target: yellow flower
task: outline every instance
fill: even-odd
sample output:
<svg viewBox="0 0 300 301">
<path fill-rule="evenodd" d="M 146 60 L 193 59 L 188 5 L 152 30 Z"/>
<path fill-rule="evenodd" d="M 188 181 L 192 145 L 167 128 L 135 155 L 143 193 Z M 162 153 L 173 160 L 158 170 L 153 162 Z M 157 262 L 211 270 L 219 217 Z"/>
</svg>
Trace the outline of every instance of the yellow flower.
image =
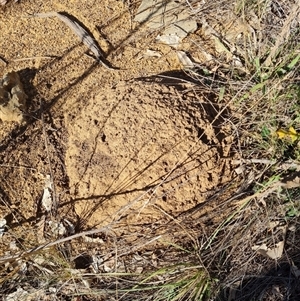
<svg viewBox="0 0 300 301">
<path fill-rule="evenodd" d="M 299 135 L 293 127 L 290 127 L 288 131 L 284 130 L 281 128 L 276 131 L 276 135 L 277 134 L 279 139 L 287 139 L 293 141 L 291 142 L 295 142 L 299 137 L 300 139 L 300 133 Z"/>
</svg>

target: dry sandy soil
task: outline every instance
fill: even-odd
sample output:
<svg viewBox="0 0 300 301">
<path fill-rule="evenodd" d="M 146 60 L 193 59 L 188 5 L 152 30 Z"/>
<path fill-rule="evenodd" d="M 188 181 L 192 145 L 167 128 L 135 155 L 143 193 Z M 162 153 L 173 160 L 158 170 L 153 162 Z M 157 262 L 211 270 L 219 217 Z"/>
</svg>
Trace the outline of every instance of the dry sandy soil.
<svg viewBox="0 0 300 301">
<path fill-rule="evenodd" d="M 171 80 L 160 81 L 152 76 L 181 68 L 175 52 L 172 48 L 155 42 L 155 33 L 133 21 L 133 13 L 137 6 L 129 6 L 121 1 L 76 1 L 24 1 L 18 4 L 13 3 L 1 8 L 1 56 L 8 64 L 0 63 L 1 75 L 11 71 L 18 71 L 27 97 L 27 109 L 20 123 L 3 121 L 1 128 L 1 184 L 2 198 L 14 208 L 23 222 L 34 219 L 39 209 L 45 179 L 49 174 L 53 181 L 53 214 L 66 215 L 71 219 L 75 216 L 86 225 L 93 226 L 124 218 L 130 223 L 139 222 L 149 223 L 162 218 L 162 211 L 175 216 L 200 203 L 219 186 L 230 179 L 230 171 L 226 159 L 229 151 L 231 139 L 221 126 L 222 116 L 216 116 L 220 110 L 212 93 L 195 93 L 179 83 Z M 63 11 L 77 18 L 88 28 L 102 47 L 108 62 L 121 70 L 108 70 L 86 55 L 87 49 L 66 25 L 56 18 L 25 18 L 31 13 L 42 13 L 52 11 Z M 145 56 L 147 49 L 156 50 L 162 55 L 158 58 Z M 3 202 L 2 210 L 7 210 Z"/>
<path fill-rule="evenodd" d="M 249 226 L 248 237 L 234 224 L 230 224 L 226 233 L 219 226 L 232 213 L 231 192 L 237 192 L 237 181 L 231 181 L 236 175 L 230 160 L 234 151 L 233 115 L 230 104 L 233 100 L 221 95 L 217 80 L 210 82 L 208 76 L 192 78 L 190 73 L 183 72 L 175 48 L 156 42 L 157 32 L 133 20 L 140 2 L 109 0 L 75 0 L 49 1 L 19 0 L 0 7 L 0 232 L 6 230 L 0 241 L 0 264 L 3 256 L 25 251 L 48 242 L 92 229 L 102 229 L 98 235 L 82 237 L 60 245 L 54 250 L 47 249 L 44 256 L 55 265 L 53 270 L 61 271 L 60 260 L 73 268 L 93 268 L 93 273 L 118 272 L 142 273 L 174 264 L 188 261 L 190 256 L 196 256 L 203 267 L 198 249 L 216 272 L 233 270 L 245 277 L 250 259 L 255 261 L 253 270 L 248 271 L 250 275 L 257 273 L 257 257 L 248 245 L 237 243 L 262 233 L 266 226 L 264 206 L 255 204 L 245 208 L 240 222 L 251 220 L 255 231 Z M 219 15 L 217 6 L 213 14 L 201 19 L 198 30 L 184 39 L 178 50 L 185 50 L 200 64 L 220 55 L 224 64 L 234 61 L 233 54 L 216 39 L 209 39 L 217 29 L 233 46 L 241 31 L 247 39 L 259 22 L 251 15 L 249 20 L 231 19 L 231 15 Z M 56 11 L 67 14 L 85 26 L 99 44 L 106 62 L 115 69 L 107 69 L 90 56 L 88 49 L 68 27 L 56 17 L 32 17 L 32 14 Z M 217 256 L 211 246 L 201 250 L 201 244 L 217 232 L 222 239 L 216 243 L 219 250 Z M 27 267 L 27 276 L 39 277 L 44 264 L 32 261 Z M 92 256 L 86 265 L 76 261 L 80 254 Z M 240 267 L 239 257 L 235 260 L 235 254 L 245 255 L 245 272 Z M 8 274 L 8 268 L 1 268 L 0 283 Z M 108 289 L 104 279 L 97 282 L 101 288 Z M 71 284 L 63 296 L 75 293 Z M 228 251 L 226 243 L 232 239 L 234 248 Z M 233 260 L 224 265 L 222 260 L 231 256 Z M 215 70 L 223 66 L 215 64 L 209 70 Z M 84 284 L 76 282 L 76 288 L 85 288 Z M 256 222 L 253 216 L 260 216 L 261 223 Z M 156 56 L 149 56 L 149 50 L 155 51 Z M 56 286 L 66 288 L 64 281 Z M 261 258 L 261 267 L 265 266 L 265 259 Z M 3 218 L 8 223 L 3 229 Z M 256 281 L 261 284 L 260 274 Z M 111 285 L 114 280 L 106 280 Z"/>
<path fill-rule="evenodd" d="M 183 233 L 179 222 L 186 213 L 199 213 L 192 224 L 212 223 L 213 218 L 218 219 L 216 212 L 217 201 L 207 204 L 207 200 L 232 179 L 233 174 L 229 160 L 232 141 L 231 128 L 226 121 L 229 111 L 224 100 L 220 103 L 215 92 L 194 84 L 192 79 L 184 76 L 175 50 L 169 46 L 157 43 L 155 39 L 157 33 L 132 20 L 139 3 L 132 4 L 118 0 L 100 1 L 44 1 L 22 0 L 17 3 L 11 2 L 0 8 L 0 71 L 1 77 L 13 70 L 18 73 L 27 97 L 23 102 L 21 111 L 3 113 L 0 131 L 0 218 L 5 218 L 10 235 L 1 240 L 1 256 L 11 249 L 12 237 L 22 241 L 23 250 L 57 238 L 57 233 L 51 227 L 51 222 L 62 224 L 67 228 L 67 235 L 90 229 L 109 226 L 108 236 L 99 237 L 107 244 L 93 247 L 94 253 L 111 255 L 117 242 L 119 256 L 141 249 L 153 242 L 153 248 L 159 247 L 155 243 L 176 242 L 189 234 Z M 33 13 L 43 13 L 52 11 L 65 12 L 79 20 L 95 38 L 104 52 L 107 61 L 118 70 L 108 70 L 86 54 L 88 50 L 65 24 L 56 18 L 27 17 Z M 182 43 L 182 49 L 190 50 L 194 57 L 201 57 L 193 43 L 194 39 L 200 39 L 197 32 Z M 48 186 L 51 209 L 43 206 L 46 179 L 51 182 Z M 158 52 L 160 57 L 146 56 L 148 48 Z M 110 262 L 103 270 L 116 269 L 117 262 Z M 80 254 L 90 247 L 85 243 L 77 247 Z M 175 220 L 177 224 L 167 230 L 163 226 Z M 139 262 L 141 272 L 150 261 Z M 209 212 L 215 213 L 209 220 Z M 108 237 L 114 237 L 111 245 Z M 7 92 L 13 93 L 11 86 Z"/>
</svg>

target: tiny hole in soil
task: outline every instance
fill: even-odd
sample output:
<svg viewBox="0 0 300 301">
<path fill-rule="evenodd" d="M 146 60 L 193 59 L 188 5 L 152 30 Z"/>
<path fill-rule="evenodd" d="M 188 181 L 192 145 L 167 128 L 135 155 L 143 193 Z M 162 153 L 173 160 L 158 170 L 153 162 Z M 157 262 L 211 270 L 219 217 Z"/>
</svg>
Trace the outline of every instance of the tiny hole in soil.
<svg viewBox="0 0 300 301">
<path fill-rule="evenodd" d="M 106 135 L 104 133 L 101 137 L 102 142 L 105 142 L 106 140 Z"/>
<path fill-rule="evenodd" d="M 162 199 L 165 203 L 167 201 L 167 197 L 165 196 L 163 196 Z"/>
<path fill-rule="evenodd" d="M 85 269 L 89 267 L 92 263 L 93 261 L 92 257 L 86 254 L 83 254 L 74 259 L 75 267 L 75 269 Z"/>
<path fill-rule="evenodd" d="M 95 119 L 94 120 L 94 124 L 97 126 L 99 123 L 99 121 Z"/>
<path fill-rule="evenodd" d="M 208 181 L 211 182 L 213 181 L 213 178 L 211 174 L 208 174 Z"/>
</svg>

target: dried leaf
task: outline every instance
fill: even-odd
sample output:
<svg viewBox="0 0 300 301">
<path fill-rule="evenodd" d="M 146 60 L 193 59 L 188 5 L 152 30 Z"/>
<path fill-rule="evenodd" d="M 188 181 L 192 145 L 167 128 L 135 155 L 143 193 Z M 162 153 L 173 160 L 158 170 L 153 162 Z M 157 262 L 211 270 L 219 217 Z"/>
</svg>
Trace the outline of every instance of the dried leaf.
<svg viewBox="0 0 300 301">
<path fill-rule="evenodd" d="M 49 189 L 50 188 L 45 188 L 43 193 L 42 202 L 43 205 L 47 212 L 49 212 L 51 210 L 52 206 L 52 198 L 51 193 Z"/>
<path fill-rule="evenodd" d="M 156 41 L 169 45 L 175 48 L 179 45 L 181 39 L 180 39 L 176 33 L 175 34 L 165 35 L 159 35 L 156 37 Z"/>
<path fill-rule="evenodd" d="M 268 224 L 271 229 L 273 228 L 282 229 L 283 233 L 284 239 L 275 244 L 273 248 L 269 248 L 266 244 L 258 245 L 254 245 L 252 248 L 252 250 L 254 250 L 258 252 L 260 254 L 266 257 L 268 257 L 272 259 L 280 259 L 283 253 L 285 241 L 285 237 L 287 232 L 287 226 L 284 226 L 278 227 L 278 223 L 276 222 L 272 222 Z"/>
<path fill-rule="evenodd" d="M 161 53 L 160 52 L 149 49 L 147 49 L 144 56 L 147 57 L 157 57 L 157 58 L 161 57 Z"/>
<path fill-rule="evenodd" d="M 193 68 L 195 65 L 194 64 L 184 51 L 177 51 L 177 56 L 179 60 L 185 69 L 186 68 Z"/>
<path fill-rule="evenodd" d="M 70 19 L 70 18 L 63 14 L 59 13 L 55 13 L 55 15 L 69 27 L 80 39 L 95 55 L 99 60 L 102 56 L 102 53 L 100 49 L 97 45 L 93 37 L 80 25 L 75 21 Z"/>
<path fill-rule="evenodd" d="M 300 187 L 300 178 L 297 176 L 287 181 L 282 183 L 282 187 L 286 188 L 287 189 L 295 188 Z"/>
<path fill-rule="evenodd" d="M 53 201 L 52 203 L 52 199 L 51 192 L 52 187 L 52 183 L 50 175 L 47 175 L 45 180 L 45 184 L 44 189 L 42 200 L 42 204 L 46 210 L 47 212 L 51 211 Z"/>
<path fill-rule="evenodd" d="M 266 257 L 270 257 L 272 259 L 277 259 L 281 258 L 283 251 L 284 245 L 284 241 L 280 241 L 279 243 L 275 244 L 275 247 L 273 248 L 268 248 L 266 244 L 258 245 L 254 245 L 252 248 L 252 250 L 256 251 L 260 254 Z"/>
</svg>

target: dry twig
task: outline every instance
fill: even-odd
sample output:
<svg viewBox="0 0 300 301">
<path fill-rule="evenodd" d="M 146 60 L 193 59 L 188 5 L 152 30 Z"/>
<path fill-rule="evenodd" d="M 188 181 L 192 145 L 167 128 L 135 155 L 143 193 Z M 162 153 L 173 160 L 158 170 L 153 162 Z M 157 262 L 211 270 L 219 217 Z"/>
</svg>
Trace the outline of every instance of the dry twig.
<svg viewBox="0 0 300 301">
<path fill-rule="evenodd" d="M 69 241 L 70 241 L 76 238 L 82 237 L 87 235 L 91 235 L 103 232 L 105 233 L 109 231 L 108 227 L 104 227 L 99 229 L 95 229 L 79 233 L 50 242 L 31 249 L 18 254 L 13 255 L 5 257 L 1 257 L 0 260 L 0 264 L 2 264 L 8 262 L 12 262 L 16 260 L 21 260 L 19 259 L 25 258 L 31 255 L 35 254 L 41 250 Z"/>
</svg>

